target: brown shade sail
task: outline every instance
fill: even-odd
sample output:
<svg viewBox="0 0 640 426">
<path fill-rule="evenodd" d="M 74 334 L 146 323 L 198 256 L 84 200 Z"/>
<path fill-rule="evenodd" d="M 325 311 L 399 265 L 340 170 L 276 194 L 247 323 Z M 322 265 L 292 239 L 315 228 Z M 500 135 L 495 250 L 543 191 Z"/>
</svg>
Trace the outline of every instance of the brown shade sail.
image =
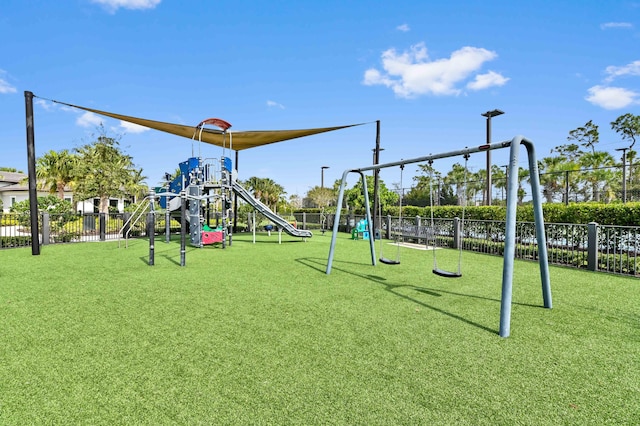
<svg viewBox="0 0 640 426">
<path fill-rule="evenodd" d="M 233 131 L 224 132 L 220 130 L 194 126 L 189 126 L 146 119 L 123 115 L 65 103 L 58 101 L 54 102 L 131 123 L 191 139 L 200 140 L 206 143 L 239 151 L 260 146 L 331 131 L 362 125 L 363 123 L 330 127 L 304 129 L 286 130 Z"/>
</svg>

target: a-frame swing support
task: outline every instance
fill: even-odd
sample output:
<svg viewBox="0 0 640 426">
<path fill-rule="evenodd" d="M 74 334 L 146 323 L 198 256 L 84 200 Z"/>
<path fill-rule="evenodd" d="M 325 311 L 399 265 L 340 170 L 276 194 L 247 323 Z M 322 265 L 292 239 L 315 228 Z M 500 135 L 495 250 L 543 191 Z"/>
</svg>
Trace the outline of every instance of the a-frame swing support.
<svg viewBox="0 0 640 426">
<path fill-rule="evenodd" d="M 516 220 L 518 177 L 518 163 L 519 145 L 524 145 L 527 150 L 538 251 L 538 257 L 544 308 L 552 309 L 552 301 L 543 213 L 539 179 L 538 166 L 533 143 L 523 136 L 516 136 L 510 141 L 482 145 L 475 147 L 417 158 L 347 170 L 343 173 L 336 206 L 342 206 L 346 184 L 346 179 L 349 173 L 359 173 L 362 182 L 367 222 L 370 236 L 375 236 L 371 219 L 367 185 L 364 172 L 439 159 L 466 155 L 474 153 L 506 148 L 510 148 L 510 156 L 508 168 L 506 225 L 505 236 L 505 246 L 503 259 L 502 287 L 499 334 L 503 338 L 510 336 L 510 327 L 514 262 L 516 243 Z M 327 263 L 326 274 L 330 274 L 334 256 L 336 239 L 340 222 L 340 208 L 338 208 L 335 217 L 329 254 Z M 376 266 L 376 260 L 374 238 L 369 238 L 372 265 Z"/>
</svg>

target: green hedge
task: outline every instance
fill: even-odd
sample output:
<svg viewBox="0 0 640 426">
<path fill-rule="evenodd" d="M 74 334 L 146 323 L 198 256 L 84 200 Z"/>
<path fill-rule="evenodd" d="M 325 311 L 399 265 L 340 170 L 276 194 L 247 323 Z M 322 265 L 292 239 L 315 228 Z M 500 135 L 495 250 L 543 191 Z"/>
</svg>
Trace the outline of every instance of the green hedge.
<svg viewBox="0 0 640 426">
<path fill-rule="evenodd" d="M 0 237 L 0 248 L 7 248 L 20 247 L 31 246 L 31 236 L 9 236 L 7 237 Z"/>
<path fill-rule="evenodd" d="M 640 226 L 640 203 L 617 204 L 575 203 L 567 206 L 560 204 L 543 204 L 543 214 L 546 223 L 566 223 L 585 224 L 591 222 L 596 222 L 602 225 Z M 506 206 L 470 206 L 465 209 L 465 219 L 505 221 L 506 217 Z M 447 218 L 462 217 L 462 206 L 434 206 L 433 213 L 435 218 Z M 425 218 L 429 218 L 431 214 L 430 207 L 418 207 L 409 206 L 403 207 L 402 214 L 405 218 L 419 216 Z M 517 221 L 534 221 L 533 206 L 529 204 L 517 207 Z M 388 215 L 398 216 L 399 210 L 397 206 L 389 209 Z"/>
</svg>

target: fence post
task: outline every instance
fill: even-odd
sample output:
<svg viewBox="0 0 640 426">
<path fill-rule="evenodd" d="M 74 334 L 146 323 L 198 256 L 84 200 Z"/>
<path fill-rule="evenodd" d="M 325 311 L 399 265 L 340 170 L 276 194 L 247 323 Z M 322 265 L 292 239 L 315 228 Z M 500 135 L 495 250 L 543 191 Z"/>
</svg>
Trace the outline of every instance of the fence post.
<svg viewBox="0 0 640 426">
<path fill-rule="evenodd" d="M 587 252 L 587 269 L 591 271 L 597 271 L 598 269 L 598 223 L 594 222 L 590 222 L 588 225 Z"/>
<path fill-rule="evenodd" d="M 453 248 L 458 250 L 461 246 L 461 220 L 457 217 L 454 218 L 453 227 Z"/>
<path fill-rule="evenodd" d="M 49 213 L 43 211 L 42 216 L 42 245 L 46 245 L 50 243 L 50 217 Z"/>
<path fill-rule="evenodd" d="M 388 239 L 392 238 L 391 237 L 391 215 L 387 215 L 386 220 L 386 234 L 385 238 Z"/>
<path fill-rule="evenodd" d="M 106 214 L 104 213 L 100 213 L 99 216 L 99 229 L 100 241 L 105 241 L 106 239 Z"/>
<path fill-rule="evenodd" d="M 303 224 L 302 229 L 306 230 L 307 229 L 306 222 L 306 212 L 303 212 L 302 215 L 302 220 Z"/>
<path fill-rule="evenodd" d="M 420 244 L 421 238 L 420 240 L 421 230 L 421 217 L 418 215 L 416 215 L 415 220 L 416 225 L 416 229 L 415 234 L 417 239 L 417 243 Z"/>
</svg>

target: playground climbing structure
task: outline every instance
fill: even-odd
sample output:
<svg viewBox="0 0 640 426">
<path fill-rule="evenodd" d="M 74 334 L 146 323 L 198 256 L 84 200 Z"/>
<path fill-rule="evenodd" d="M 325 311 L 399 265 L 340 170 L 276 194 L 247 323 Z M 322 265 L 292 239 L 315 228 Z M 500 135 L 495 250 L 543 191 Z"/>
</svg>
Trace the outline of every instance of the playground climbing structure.
<svg viewBox="0 0 640 426">
<path fill-rule="evenodd" d="M 160 198 L 160 206 L 168 211 L 168 216 L 181 217 L 181 207 L 184 200 L 188 203 L 185 217 L 188 223 L 191 245 L 199 247 L 210 244 L 221 243 L 223 248 L 232 243 L 232 231 L 231 222 L 235 215 L 233 197 L 237 195 L 275 224 L 278 228 L 295 237 L 308 238 L 313 235 L 310 231 L 298 229 L 287 221 L 272 211 L 264 204 L 258 200 L 238 182 L 236 169 L 234 169 L 232 160 L 224 155 L 227 148 L 226 142 L 223 146 L 223 155 L 219 158 L 205 158 L 194 156 L 179 164 L 179 173 L 176 177 L 167 176 L 167 181 L 164 187 L 156 189 L 156 196 Z M 200 139 L 205 123 L 220 127 L 223 134 L 231 125 L 223 120 L 211 118 L 203 121 L 197 126 L 193 140 Z M 231 135 L 229 135 L 229 149 L 233 148 Z M 211 224 L 212 212 L 216 225 Z"/>
</svg>

